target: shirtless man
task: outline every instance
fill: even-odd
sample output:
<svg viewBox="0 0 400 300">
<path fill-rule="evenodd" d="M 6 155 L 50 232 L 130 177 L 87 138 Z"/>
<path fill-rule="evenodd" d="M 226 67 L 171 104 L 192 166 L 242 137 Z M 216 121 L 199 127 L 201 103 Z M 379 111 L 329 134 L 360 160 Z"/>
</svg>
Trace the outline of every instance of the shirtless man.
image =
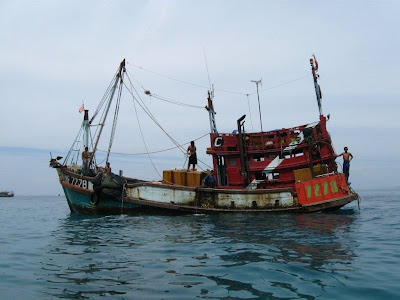
<svg viewBox="0 0 400 300">
<path fill-rule="evenodd" d="M 346 180 L 348 183 L 349 174 L 350 162 L 353 158 L 353 155 L 349 152 L 347 147 L 344 147 L 344 152 L 338 155 L 336 155 L 336 157 L 343 156 L 343 173 L 345 174 Z"/>
<path fill-rule="evenodd" d="M 91 157 L 91 153 L 88 151 L 88 147 L 85 147 L 85 151 L 82 152 L 82 156 L 83 168 L 83 175 L 88 175 L 89 169 L 89 162 Z"/>
</svg>

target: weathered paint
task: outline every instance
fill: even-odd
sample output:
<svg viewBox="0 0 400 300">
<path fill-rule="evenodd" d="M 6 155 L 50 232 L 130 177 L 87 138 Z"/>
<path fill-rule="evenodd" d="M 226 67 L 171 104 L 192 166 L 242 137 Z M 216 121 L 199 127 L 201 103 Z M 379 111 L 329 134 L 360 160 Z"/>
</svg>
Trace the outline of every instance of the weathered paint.
<svg viewBox="0 0 400 300">
<path fill-rule="evenodd" d="M 192 202 L 196 201 L 196 194 L 195 189 L 190 190 L 169 188 L 169 185 L 158 185 L 152 185 L 150 186 L 146 185 L 138 186 L 131 188 L 127 188 L 127 196 L 140 199 L 144 199 L 161 202 L 162 203 L 174 203 L 183 205 L 187 205 Z"/>
<path fill-rule="evenodd" d="M 133 198 L 147 200 L 163 203 L 170 203 L 182 205 L 206 207 L 247 208 L 251 208 L 255 209 L 259 208 L 282 207 L 290 207 L 298 204 L 294 200 L 292 193 L 286 190 L 279 192 L 262 191 L 254 192 L 245 192 L 226 190 L 217 190 L 197 188 L 198 189 L 188 189 L 176 188 L 175 186 L 162 184 L 144 184 L 142 185 L 136 185 L 131 187 L 127 186 L 127 196 Z"/>
<path fill-rule="evenodd" d="M 289 188 L 247 191 L 243 190 L 214 189 L 187 187 L 146 182 L 134 184 L 126 184 L 126 195 L 118 199 L 109 197 L 101 198 L 97 205 L 90 204 L 90 197 L 93 192 L 89 177 L 81 176 L 67 170 L 57 169 L 60 181 L 62 185 L 71 211 L 88 214 L 126 214 L 140 212 L 153 212 L 157 210 L 182 213 L 192 213 L 199 212 L 203 213 L 236 212 L 262 212 L 266 213 L 277 212 L 308 212 L 324 210 L 334 210 L 358 198 L 356 193 L 351 193 L 336 199 L 304 204 L 299 203 L 295 192 Z"/>
<path fill-rule="evenodd" d="M 316 178 L 307 181 L 299 182 L 295 184 L 299 200 L 299 203 L 303 205 L 321 202 L 337 198 L 340 198 L 348 195 L 349 191 L 347 185 L 344 174 L 336 174 L 324 177 Z"/>
<path fill-rule="evenodd" d="M 300 213 L 322 211 L 333 211 L 357 199 L 358 195 L 354 193 L 345 197 L 307 205 L 295 205 L 291 207 L 256 208 L 258 209 L 248 208 L 236 208 L 238 207 L 230 208 L 217 208 L 213 206 L 206 206 L 204 202 L 198 204 L 200 205 L 192 206 L 180 205 L 169 203 L 163 203 L 155 201 L 133 198 L 126 198 L 125 201 L 130 203 L 142 205 L 140 209 L 145 210 L 148 212 L 152 212 L 155 210 L 159 210 L 171 213 L 171 212 L 180 213 L 205 213 L 209 214 L 218 213 L 291 213 Z M 213 204 L 212 195 L 216 194 L 209 193 L 209 204 Z"/>
<path fill-rule="evenodd" d="M 261 208 L 266 207 L 272 207 L 293 206 L 294 203 L 292 194 L 289 192 L 280 192 L 278 193 L 249 194 L 241 193 L 232 194 L 220 193 L 217 194 L 217 205 L 223 207 L 227 207 L 231 206 L 231 203 L 234 202 L 234 206 L 241 208 L 253 208 L 257 207 Z"/>
<path fill-rule="evenodd" d="M 66 174 L 58 169 L 61 184 L 68 202 L 71 212 L 95 214 L 119 214 L 135 212 L 140 205 L 129 203 L 124 203 L 122 197 L 118 199 L 110 197 L 102 197 L 97 204 L 92 204 L 90 201 L 91 194 L 93 193 L 92 184 L 84 177 L 78 175 L 74 176 L 70 174 Z M 83 183 L 86 180 L 88 184 Z"/>
</svg>

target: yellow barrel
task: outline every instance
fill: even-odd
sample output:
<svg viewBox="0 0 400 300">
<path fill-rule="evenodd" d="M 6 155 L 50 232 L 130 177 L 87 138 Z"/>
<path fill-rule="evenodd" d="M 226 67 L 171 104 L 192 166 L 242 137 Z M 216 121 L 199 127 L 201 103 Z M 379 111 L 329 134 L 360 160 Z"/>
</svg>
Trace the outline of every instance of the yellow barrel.
<svg viewBox="0 0 400 300">
<path fill-rule="evenodd" d="M 173 174 L 174 184 L 184 186 L 186 185 L 186 170 L 173 170 L 172 172 Z"/>
<path fill-rule="evenodd" d="M 172 170 L 164 170 L 163 173 L 163 184 L 173 184 L 173 174 Z"/>
<path fill-rule="evenodd" d="M 186 174 L 186 186 L 191 187 L 197 187 L 201 185 L 200 179 L 201 175 L 201 172 L 197 171 L 187 171 Z"/>
</svg>

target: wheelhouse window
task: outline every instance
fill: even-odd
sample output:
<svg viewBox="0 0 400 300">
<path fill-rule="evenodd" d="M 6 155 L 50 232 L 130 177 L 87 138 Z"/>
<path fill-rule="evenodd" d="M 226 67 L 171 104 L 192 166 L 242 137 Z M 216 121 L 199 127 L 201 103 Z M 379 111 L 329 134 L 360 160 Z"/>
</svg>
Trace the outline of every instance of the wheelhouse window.
<svg viewBox="0 0 400 300">
<path fill-rule="evenodd" d="M 266 158 L 262 155 L 254 155 L 253 158 L 254 161 L 264 161 L 265 159 Z"/>
<path fill-rule="evenodd" d="M 230 157 L 228 160 L 228 165 L 231 166 L 237 166 L 237 159 L 233 157 Z"/>
</svg>

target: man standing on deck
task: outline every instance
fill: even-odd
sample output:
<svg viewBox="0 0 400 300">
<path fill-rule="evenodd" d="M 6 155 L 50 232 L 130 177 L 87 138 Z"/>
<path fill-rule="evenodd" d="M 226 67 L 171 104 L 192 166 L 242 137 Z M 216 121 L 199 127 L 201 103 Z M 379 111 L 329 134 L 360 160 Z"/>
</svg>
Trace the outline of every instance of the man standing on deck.
<svg viewBox="0 0 400 300">
<path fill-rule="evenodd" d="M 349 152 L 347 147 L 344 147 L 344 152 L 338 155 L 336 155 L 336 157 L 343 156 L 343 173 L 345 174 L 346 180 L 348 183 L 349 173 L 350 166 L 350 162 L 353 158 L 353 155 Z"/>
<path fill-rule="evenodd" d="M 85 147 L 85 151 L 82 152 L 82 156 L 83 168 L 82 172 L 84 176 L 88 175 L 89 169 L 89 160 L 91 156 L 91 153 L 89 153 L 88 148 L 89 147 Z"/>
<path fill-rule="evenodd" d="M 188 148 L 187 151 L 187 155 L 189 155 L 189 159 L 187 171 L 188 170 L 190 169 L 190 165 L 193 165 L 193 170 L 195 170 L 195 166 L 197 163 L 197 158 L 196 149 L 194 141 L 191 141 L 191 143 Z"/>
</svg>

